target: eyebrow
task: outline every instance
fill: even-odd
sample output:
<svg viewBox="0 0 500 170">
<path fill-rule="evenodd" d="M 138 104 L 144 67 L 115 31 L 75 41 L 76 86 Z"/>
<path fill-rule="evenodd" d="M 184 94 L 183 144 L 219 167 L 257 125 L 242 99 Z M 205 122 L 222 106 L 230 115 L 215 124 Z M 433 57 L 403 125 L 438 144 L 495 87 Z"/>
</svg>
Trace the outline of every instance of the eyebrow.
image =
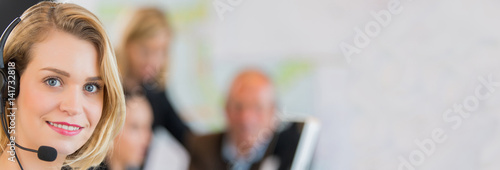
<svg viewBox="0 0 500 170">
<path fill-rule="evenodd" d="M 103 79 L 100 77 L 90 77 L 85 80 L 87 81 L 99 81 Z"/>
<path fill-rule="evenodd" d="M 70 74 L 68 72 L 54 68 L 50 67 L 45 67 L 47 68 L 43 68 L 40 70 L 45 70 L 54 72 L 61 75 L 68 77 L 70 77 Z"/>
<path fill-rule="evenodd" d="M 51 71 L 58 74 L 62 75 L 69 78 L 70 76 L 70 74 L 68 72 L 58 69 L 50 67 L 48 67 L 40 69 L 43 70 Z M 94 77 L 90 77 L 85 80 L 87 81 L 98 81 L 102 80 L 102 78 L 98 76 Z"/>
</svg>

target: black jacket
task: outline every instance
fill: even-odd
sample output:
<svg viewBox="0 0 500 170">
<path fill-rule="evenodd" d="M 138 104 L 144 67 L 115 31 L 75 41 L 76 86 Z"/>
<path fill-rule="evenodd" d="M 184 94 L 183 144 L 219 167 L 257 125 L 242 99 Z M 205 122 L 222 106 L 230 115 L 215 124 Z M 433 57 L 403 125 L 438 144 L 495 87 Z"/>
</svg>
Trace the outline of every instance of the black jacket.
<svg viewBox="0 0 500 170">
<path fill-rule="evenodd" d="M 148 88 L 144 88 L 145 94 L 149 101 L 152 107 L 154 116 L 153 127 L 154 128 L 158 126 L 162 126 L 167 129 L 184 147 L 187 139 L 187 136 L 191 135 L 191 131 L 184 122 L 179 116 L 171 104 L 169 100 L 165 91 L 161 91 Z"/>
</svg>

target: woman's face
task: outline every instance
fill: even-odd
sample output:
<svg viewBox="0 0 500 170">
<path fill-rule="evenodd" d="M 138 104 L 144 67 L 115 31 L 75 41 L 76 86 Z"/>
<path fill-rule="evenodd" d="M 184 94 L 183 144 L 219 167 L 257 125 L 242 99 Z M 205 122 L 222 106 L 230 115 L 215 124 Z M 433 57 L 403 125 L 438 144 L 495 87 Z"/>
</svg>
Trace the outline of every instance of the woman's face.
<svg viewBox="0 0 500 170">
<path fill-rule="evenodd" d="M 120 132 L 119 136 L 115 138 L 115 142 L 113 154 L 114 158 L 115 159 L 132 167 L 139 167 L 143 163 L 150 140 L 152 132 L 151 128 L 153 121 L 153 113 L 150 105 L 146 98 L 142 97 L 133 97 L 127 100 L 126 118 L 123 130 Z"/>
<path fill-rule="evenodd" d="M 151 82 L 159 73 L 162 67 L 166 66 L 167 51 L 168 43 L 168 34 L 164 31 L 157 31 L 152 37 L 141 40 L 130 42 L 127 46 L 127 50 L 129 59 L 130 68 L 129 73 L 137 80 L 142 82 Z"/>
<path fill-rule="evenodd" d="M 16 116 L 17 123 L 16 130 L 16 142 L 24 146 L 35 149 L 42 145 L 54 147 L 60 155 L 68 155 L 73 153 L 82 146 L 91 136 L 101 116 L 103 108 L 103 88 L 104 84 L 100 75 L 98 64 L 98 53 L 96 48 L 92 43 L 78 38 L 68 33 L 57 30 L 51 30 L 44 40 L 34 45 L 31 52 L 31 59 L 20 80 L 20 92 L 16 102 L 18 110 Z"/>
</svg>

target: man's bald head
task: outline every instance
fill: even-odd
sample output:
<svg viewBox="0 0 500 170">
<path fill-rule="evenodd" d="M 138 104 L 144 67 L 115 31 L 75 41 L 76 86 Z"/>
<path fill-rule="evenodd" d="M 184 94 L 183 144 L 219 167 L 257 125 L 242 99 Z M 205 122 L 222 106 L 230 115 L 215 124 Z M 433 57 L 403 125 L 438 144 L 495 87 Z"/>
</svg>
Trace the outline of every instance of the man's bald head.
<svg viewBox="0 0 500 170">
<path fill-rule="evenodd" d="M 272 82 L 265 74 L 257 70 L 246 70 L 237 75 L 230 88 L 226 105 L 226 113 L 227 117 L 228 131 L 232 141 L 239 145 L 245 145 L 252 146 L 258 143 L 263 133 L 269 133 L 270 129 L 273 129 L 273 125 L 275 105 L 275 94 Z M 244 150 L 246 148 L 238 148 Z"/>
<path fill-rule="evenodd" d="M 233 81 L 233 82 L 230 88 L 228 101 L 230 101 L 231 97 L 235 95 L 238 95 L 247 91 L 262 93 L 264 93 L 263 97 L 267 97 L 267 99 L 274 103 L 275 96 L 274 95 L 274 88 L 272 84 L 272 82 L 267 75 L 266 75 L 260 71 L 256 70 L 245 70 L 237 75 Z"/>
</svg>

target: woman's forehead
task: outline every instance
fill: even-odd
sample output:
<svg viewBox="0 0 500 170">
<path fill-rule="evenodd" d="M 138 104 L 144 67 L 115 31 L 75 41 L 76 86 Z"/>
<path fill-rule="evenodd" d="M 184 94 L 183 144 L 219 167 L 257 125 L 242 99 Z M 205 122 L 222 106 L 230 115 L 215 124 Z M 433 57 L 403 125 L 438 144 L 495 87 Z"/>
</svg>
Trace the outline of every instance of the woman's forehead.
<svg viewBox="0 0 500 170">
<path fill-rule="evenodd" d="M 99 76 L 98 57 L 98 52 L 95 46 L 90 42 L 79 38 L 66 32 L 54 30 L 49 33 L 50 35 L 42 41 L 34 44 L 31 54 L 31 59 L 27 69 L 32 66 L 37 70 L 45 68 L 53 68 L 67 72 L 71 75 L 80 75 L 85 77 L 90 76 Z"/>
</svg>

